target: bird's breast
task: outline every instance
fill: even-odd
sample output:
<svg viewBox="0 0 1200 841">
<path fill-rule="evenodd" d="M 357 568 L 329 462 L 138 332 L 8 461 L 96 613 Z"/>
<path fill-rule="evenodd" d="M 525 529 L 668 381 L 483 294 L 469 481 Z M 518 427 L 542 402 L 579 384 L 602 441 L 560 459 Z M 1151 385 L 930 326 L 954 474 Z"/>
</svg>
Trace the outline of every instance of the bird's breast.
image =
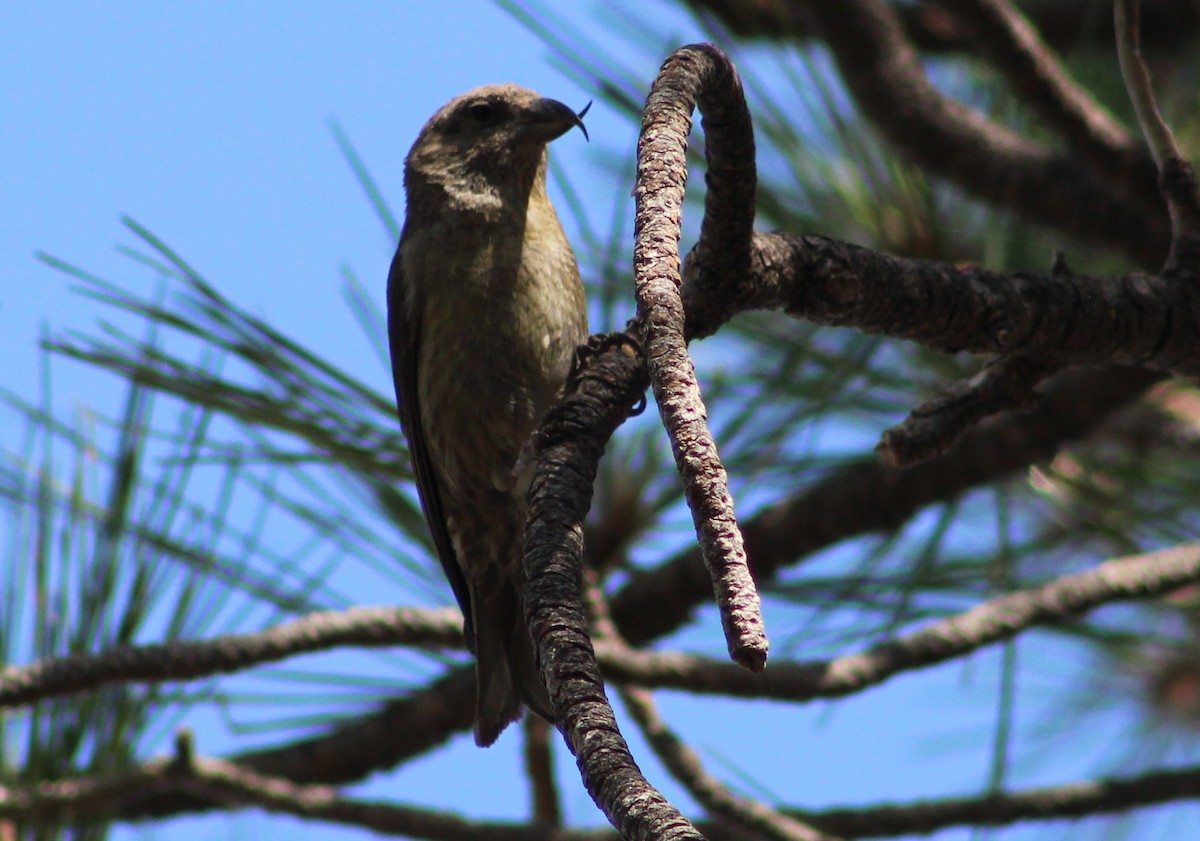
<svg viewBox="0 0 1200 841">
<path fill-rule="evenodd" d="M 409 243 L 404 257 L 411 305 L 419 315 L 421 327 L 418 367 L 422 420 L 436 462 L 446 460 L 443 471 L 445 481 L 483 482 L 499 489 L 512 486 L 516 458 L 544 412 L 555 399 L 569 371 L 574 348 L 586 338 L 586 308 L 573 254 L 555 218 L 549 230 L 539 219 L 531 226 L 493 230 L 478 225 L 463 236 L 420 237 Z"/>
</svg>

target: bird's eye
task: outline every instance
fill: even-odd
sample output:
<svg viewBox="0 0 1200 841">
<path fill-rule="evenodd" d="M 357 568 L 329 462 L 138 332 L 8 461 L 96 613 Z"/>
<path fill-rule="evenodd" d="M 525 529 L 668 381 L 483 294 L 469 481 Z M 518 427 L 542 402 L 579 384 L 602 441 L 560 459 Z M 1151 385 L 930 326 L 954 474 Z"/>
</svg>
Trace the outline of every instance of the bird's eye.
<svg viewBox="0 0 1200 841">
<path fill-rule="evenodd" d="M 491 104 L 486 102 L 480 102 L 471 105 L 468 110 L 470 115 L 475 122 L 486 125 L 494 120 L 495 112 Z"/>
</svg>

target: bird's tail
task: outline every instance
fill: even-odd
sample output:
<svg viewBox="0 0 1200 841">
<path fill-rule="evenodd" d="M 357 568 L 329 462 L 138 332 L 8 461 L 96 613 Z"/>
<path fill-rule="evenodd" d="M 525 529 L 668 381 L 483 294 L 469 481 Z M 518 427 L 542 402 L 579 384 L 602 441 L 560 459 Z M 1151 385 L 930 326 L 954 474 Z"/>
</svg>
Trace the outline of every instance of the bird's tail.
<svg viewBox="0 0 1200 841">
<path fill-rule="evenodd" d="M 476 665 L 477 691 L 474 736 L 478 746 L 490 746 L 508 725 L 519 717 L 522 703 L 547 720 L 553 721 L 552 705 L 537 669 L 532 645 L 521 608 L 521 596 L 512 589 L 505 587 L 502 592 L 481 600 L 477 592 L 472 594 L 472 608 L 476 642 Z"/>
</svg>

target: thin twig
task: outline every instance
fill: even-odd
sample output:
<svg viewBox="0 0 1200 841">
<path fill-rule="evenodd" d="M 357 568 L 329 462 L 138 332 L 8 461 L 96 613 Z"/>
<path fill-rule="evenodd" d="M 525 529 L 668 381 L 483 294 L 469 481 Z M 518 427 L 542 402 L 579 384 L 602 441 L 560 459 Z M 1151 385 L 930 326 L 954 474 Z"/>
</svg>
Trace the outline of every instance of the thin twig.
<svg viewBox="0 0 1200 841">
<path fill-rule="evenodd" d="M 852 808 L 812 811 L 795 809 L 788 812 L 827 830 L 856 838 L 889 837 L 930 834 L 950 826 L 994 827 L 1007 826 L 1024 821 L 1045 821 L 1082 818 L 1124 812 L 1153 805 L 1193 800 L 1200 796 L 1200 765 L 1153 772 L 1133 777 L 1099 779 L 1013 792 Z"/>
<path fill-rule="evenodd" d="M 555 732 L 550 724 L 538 715 L 526 715 L 523 722 L 525 770 L 528 777 L 531 793 L 533 822 L 539 826 L 558 827 L 562 826 L 562 816 L 559 804 L 559 794 L 555 779 L 553 758 L 554 742 L 550 736 Z"/>
<path fill-rule="evenodd" d="M 1180 271 L 1190 273 L 1193 284 L 1200 281 L 1196 274 L 1200 259 L 1200 186 L 1193 168 L 1181 153 L 1170 128 L 1164 119 L 1155 98 L 1149 72 L 1141 55 L 1139 44 L 1139 3 L 1135 0 L 1114 0 L 1117 49 L 1122 75 L 1140 126 L 1159 172 L 1159 185 L 1168 207 L 1172 230 L 1172 241 L 1167 266 L 1169 272 Z"/>
<path fill-rule="evenodd" d="M 1089 93 L 1074 82 L 1064 65 L 1043 41 L 1026 16 L 1029 10 L 1018 10 L 1010 0 L 940 0 L 939 4 L 949 15 L 968 20 L 974 43 L 996 70 L 1004 76 L 1021 100 L 1036 109 L 1046 123 L 1057 130 L 1074 150 L 1099 171 L 1112 177 L 1114 184 L 1157 211 L 1160 200 L 1154 187 L 1154 164 L 1140 144 Z"/>
<path fill-rule="evenodd" d="M 895 468 L 909 466 L 941 454 L 968 429 L 989 416 L 1014 408 L 1030 408 L 1036 400 L 1034 386 L 1059 367 L 1053 357 L 1016 353 L 1001 357 L 968 381 L 956 384 L 914 410 L 902 424 L 884 433 L 877 448 L 885 465 Z"/>
<path fill-rule="evenodd" d="M 1155 97 L 1149 72 L 1141 55 L 1139 43 L 1139 0 L 1116 0 L 1114 9 L 1117 52 L 1123 78 L 1140 126 L 1156 165 L 1162 172 L 1168 159 L 1182 157 L 1172 131 L 1162 116 Z"/>
</svg>

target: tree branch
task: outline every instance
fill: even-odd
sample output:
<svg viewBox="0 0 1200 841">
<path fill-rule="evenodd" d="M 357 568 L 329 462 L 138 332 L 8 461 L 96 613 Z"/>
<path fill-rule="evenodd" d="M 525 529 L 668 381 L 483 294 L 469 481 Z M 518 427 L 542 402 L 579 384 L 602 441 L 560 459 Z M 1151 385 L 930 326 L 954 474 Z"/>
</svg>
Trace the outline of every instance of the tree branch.
<svg viewBox="0 0 1200 841">
<path fill-rule="evenodd" d="M 1159 172 L 1159 185 L 1168 207 L 1172 232 L 1170 253 L 1167 259 L 1167 274 L 1184 273 L 1191 275 L 1188 279 L 1193 285 L 1196 281 L 1195 274 L 1200 263 L 1200 186 L 1194 170 L 1181 153 L 1170 128 L 1162 117 L 1154 95 L 1149 73 L 1141 56 L 1139 44 L 1139 5 L 1136 0 L 1115 0 L 1117 48 L 1122 74 L 1142 131 Z"/>
<path fill-rule="evenodd" d="M 1115 193 L 1077 161 L 1018 134 L 936 91 L 924 75 L 919 56 L 908 41 L 894 9 L 878 0 L 806 0 L 859 107 L 904 154 L 928 172 L 945 177 L 969 193 L 1031 221 L 1105 248 L 1118 248 L 1148 267 L 1160 265 L 1170 241 L 1166 215 L 1155 215 Z M 1128 192 L 1137 194 L 1137 184 Z"/>
<path fill-rule="evenodd" d="M 1063 623 L 1105 604 L 1164 595 L 1200 579 L 1200 542 L 1156 552 L 1108 561 L 1091 570 L 986 602 L 960 614 L 933 623 L 922 629 L 853 654 L 827 661 L 774 663 L 768 675 L 752 675 L 718 660 L 679 653 L 642 652 L 607 643 L 596 651 L 605 671 L 617 680 L 645 686 L 753 698 L 770 698 L 798 702 L 849 695 L 879 684 L 901 672 L 933 666 L 957 658 L 985 646 L 1009 640 L 1031 627 Z"/>
<path fill-rule="evenodd" d="M 1154 187 L 1155 173 L 1154 164 L 1140 144 L 1097 102 L 1071 79 L 1063 65 L 1042 40 L 1026 16 L 1007 0 L 938 0 L 937 4 L 948 14 L 966 22 L 973 44 L 1008 81 L 1015 94 L 1063 137 L 1072 149 L 1120 189 L 1138 188 L 1131 196 L 1153 212 L 1161 209 L 1161 201 Z"/>
<path fill-rule="evenodd" d="M 9 667 L 0 672 L 0 708 L 32 703 L 43 699 L 93 690 L 107 683 L 187 680 L 240 671 L 255 665 L 282 660 L 295 655 L 346 646 L 381 647 L 412 645 L 462 649 L 462 614 L 456 609 L 364 608 L 315 613 L 258 633 L 227 635 L 203 641 L 144 646 L 125 646 L 94 654 L 78 654 L 39 661 L 27 666 Z"/>
<path fill-rule="evenodd" d="M 1200 332 L 1191 328 L 1200 321 L 1200 284 L 1175 282 L 1163 277 L 1139 274 L 1111 278 L 1064 274 L 999 273 L 979 268 L 900 258 L 823 237 L 759 233 L 754 240 L 753 269 L 746 282 L 752 290 L 745 305 L 763 308 L 780 308 L 791 315 L 820 324 L 854 327 L 864 332 L 911 340 L 941 351 L 1002 354 L 1020 351 L 1055 358 L 1065 364 L 1113 363 L 1187 373 L 1200 371 Z"/>
<path fill-rule="evenodd" d="M 726 474 L 707 423 L 707 414 L 687 345 L 680 273 L 679 241 L 687 166 L 686 153 L 691 111 L 697 103 L 705 115 L 709 191 L 699 250 L 721 265 L 705 276 L 731 283 L 748 265 L 754 194 L 754 150 L 749 118 L 737 73 L 724 53 L 707 44 L 678 49 L 664 64 L 648 96 L 638 146 L 637 165 L 634 262 L 639 328 L 645 348 L 652 387 L 684 486 L 706 567 L 710 573 L 731 658 L 755 672 L 764 668 L 768 648 L 757 591 L 747 569 L 742 536 L 737 523 Z"/>
<path fill-rule="evenodd" d="M 0 788 L 0 816 L 33 825 L 93 821 L 119 814 L 124 803 L 152 793 L 216 802 L 226 809 L 256 807 L 272 812 L 365 829 L 385 835 L 446 841 L 613 841 L 611 832 L 596 830 L 566 830 L 547 826 L 466 820 L 454 814 L 384 802 L 349 799 L 330 786 L 298 784 L 291 780 L 260 774 L 237 764 L 215 758 L 190 756 L 158 759 L 125 771 Z"/>
<path fill-rule="evenodd" d="M 866 807 L 861 809 L 793 810 L 788 811 L 828 831 L 856 838 L 885 837 L 932 833 L 947 827 L 960 825 L 979 827 L 1012 825 L 1018 822 L 1081 818 L 1127 811 L 1170 802 L 1200 798 L 1200 765 L 1150 773 L 1134 777 L 1101 779 L 1007 793 Z"/>
<path fill-rule="evenodd" d="M 586 789 L 611 823 L 619 829 L 623 838 L 650 841 L 703 838 L 682 814 L 645 780 L 631 755 L 606 696 L 589 635 L 581 594 L 582 524 L 590 505 L 597 467 L 607 441 L 646 387 L 644 363 L 626 341 L 596 342 L 581 369 L 575 373 L 570 393 L 547 413 L 535 439 L 536 467 L 529 494 L 530 504 L 524 554 L 528 580 L 525 595 L 525 611 L 538 662 L 562 732 L 578 762 Z"/>
</svg>

